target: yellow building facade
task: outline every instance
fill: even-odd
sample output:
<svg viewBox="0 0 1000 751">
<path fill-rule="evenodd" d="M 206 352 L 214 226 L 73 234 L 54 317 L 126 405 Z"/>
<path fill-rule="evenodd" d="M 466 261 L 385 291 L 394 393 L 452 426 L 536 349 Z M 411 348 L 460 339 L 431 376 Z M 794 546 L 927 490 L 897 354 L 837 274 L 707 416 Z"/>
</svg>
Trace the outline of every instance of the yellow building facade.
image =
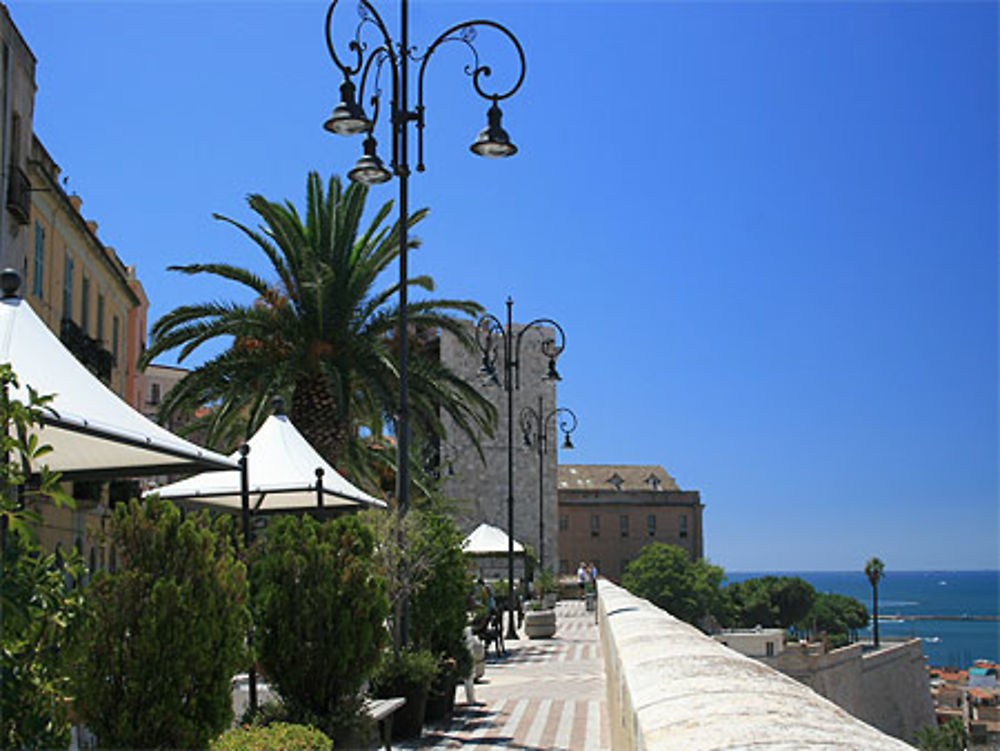
<svg viewBox="0 0 1000 751">
<path fill-rule="evenodd" d="M 101 242 L 97 235 L 98 223 L 85 219 L 81 212 L 82 199 L 66 194 L 59 182 L 60 169 L 38 139 L 34 136 L 28 168 L 32 184 L 31 227 L 32 236 L 27 261 L 27 276 L 22 283 L 26 299 L 69 349 L 98 377 L 124 399 L 128 391 L 127 377 L 134 371 L 127 365 L 139 356 L 135 342 L 131 342 L 129 322 L 134 310 L 145 302 L 133 287 L 134 276 L 112 249 Z"/>
</svg>

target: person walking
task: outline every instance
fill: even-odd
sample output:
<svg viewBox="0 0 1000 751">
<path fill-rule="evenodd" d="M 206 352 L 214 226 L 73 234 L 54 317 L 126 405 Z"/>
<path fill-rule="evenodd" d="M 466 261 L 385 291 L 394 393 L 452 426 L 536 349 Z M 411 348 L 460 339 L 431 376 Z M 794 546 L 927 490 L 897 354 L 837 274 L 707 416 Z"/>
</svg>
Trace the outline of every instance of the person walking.
<svg viewBox="0 0 1000 751">
<path fill-rule="evenodd" d="M 586 590 L 586 585 L 589 578 L 586 565 L 583 561 L 581 561 L 578 568 L 577 573 L 579 593 L 581 600 L 585 598 Z"/>
</svg>

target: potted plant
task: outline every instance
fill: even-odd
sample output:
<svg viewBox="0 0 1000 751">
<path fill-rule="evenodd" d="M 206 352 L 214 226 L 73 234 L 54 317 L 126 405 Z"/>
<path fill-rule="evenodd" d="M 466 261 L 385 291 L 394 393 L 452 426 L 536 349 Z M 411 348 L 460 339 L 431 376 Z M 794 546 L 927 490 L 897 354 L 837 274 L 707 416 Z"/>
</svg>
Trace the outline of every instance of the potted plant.
<svg viewBox="0 0 1000 751">
<path fill-rule="evenodd" d="M 379 698 L 404 697 L 407 703 L 395 712 L 393 719 L 392 738 L 398 740 L 419 737 L 425 718 L 425 711 L 430 685 L 437 671 L 437 661 L 433 654 L 426 650 L 403 649 L 397 653 L 389 652 L 372 678 L 372 687 L 375 696 Z"/>
<path fill-rule="evenodd" d="M 555 597 L 556 579 L 550 570 L 542 568 L 537 571 L 535 586 L 537 598 L 531 601 L 528 612 L 525 614 L 524 627 L 525 634 L 530 638 L 550 638 L 555 634 L 556 628 Z"/>
<path fill-rule="evenodd" d="M 430 722 L 449 718 L 453 712 L 457 685 L 468 677 L 473 670 L 472 655 L 464 642 L 458 640 L 438 662 L 437 669 L 429 690 L 425 717 L 425 721 Z"/>
<path fill-rule="evenodd" d="M 538 570 L 535 582 L 536 595 L 543 600 L 545 604 L 545 608 L 554 608 L 558 598 L 558 581 L 554 573 L 550 569 L 542 568 Z"/>
</svg>

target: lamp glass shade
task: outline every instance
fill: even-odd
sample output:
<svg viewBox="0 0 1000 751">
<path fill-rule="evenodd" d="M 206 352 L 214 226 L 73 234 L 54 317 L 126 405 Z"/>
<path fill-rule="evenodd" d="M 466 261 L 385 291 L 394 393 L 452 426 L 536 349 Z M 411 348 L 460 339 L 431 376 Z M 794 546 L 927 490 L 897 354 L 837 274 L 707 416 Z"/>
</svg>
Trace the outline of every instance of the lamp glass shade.
<svg viewBox="0 0 1000 751">
<path fill-rule="evenodd" d="M 377 142 L 370 133 L 363 143 L 364 152 L 354 167 L 348 173 L 348 178 L 352 181 L 367 185 L 379 184 L 389 181 L 392 177 L 392 173 L 387 169 L 377 153 Z"/>
<path fill-rule="evenodd" d="M 342 101 L 333 111 L 330 117 L 324 124 L 324 129 L 339 135 L 356 135 L 370 130 L 372 124 L 357 105 L 352 106 Z"/>
<path fill-rule="evenodd" d="M 508 133 L 501 126 L 502 112 L 495 102 L 488 112 L 488 126 L 480 132 L 474 143 L 470 146 L 470 150 L 480 156 L 491 158 L 499 158 L 512 156 L 517 153 L 517 147 L 512 143 Z"/>
<path fill-rule="evenodd" d="M 367 118 L 362 107 L 355 101 L 355 88 L 351 80 L 345 80 L 340 88 L 341 94 L 341 102 L 334 109 L 330 117 L 324 124 L 324 128 L 329 131 L 341 135 L 353 135 L 372 130 L 373 122 Z"/>
<path fill-rule="evenodd" d="M 392 178 L 392 174 L 377 155 L 363 155 L 349 172 L 348 177 L 351 181 L 369 185 L 380 184 L 388 181 Z"/>
<path fill-rule="evenodd" d="M 563 449 L 574 449 L 575 447 L 571 440 L 569 433 L 566 433 L 564 439 L 562 446 Z"/>
</svg>

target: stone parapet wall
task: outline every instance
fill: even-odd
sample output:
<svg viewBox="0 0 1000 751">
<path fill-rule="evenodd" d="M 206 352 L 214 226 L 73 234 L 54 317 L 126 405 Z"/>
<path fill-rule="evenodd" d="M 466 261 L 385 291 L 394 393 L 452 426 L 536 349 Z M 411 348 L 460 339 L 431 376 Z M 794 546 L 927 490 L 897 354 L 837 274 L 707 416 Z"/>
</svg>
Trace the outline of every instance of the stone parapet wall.
<svg viewBox="0 0 1000 751">
<path fill-rule="evenodd" d="M 672 749 L 691 751 L 760 748 L 776 751 L 780 749 L 830 749 L 866 751 L 899 751 L 912 748 L 864 723 L 805 686 L 758 661 L 736 653 L 648 602 L 603 579 L 599 586 L 599 623 L 605 668 L 612 747 L 620 751 L 656 751 Z"/>
</svg>

